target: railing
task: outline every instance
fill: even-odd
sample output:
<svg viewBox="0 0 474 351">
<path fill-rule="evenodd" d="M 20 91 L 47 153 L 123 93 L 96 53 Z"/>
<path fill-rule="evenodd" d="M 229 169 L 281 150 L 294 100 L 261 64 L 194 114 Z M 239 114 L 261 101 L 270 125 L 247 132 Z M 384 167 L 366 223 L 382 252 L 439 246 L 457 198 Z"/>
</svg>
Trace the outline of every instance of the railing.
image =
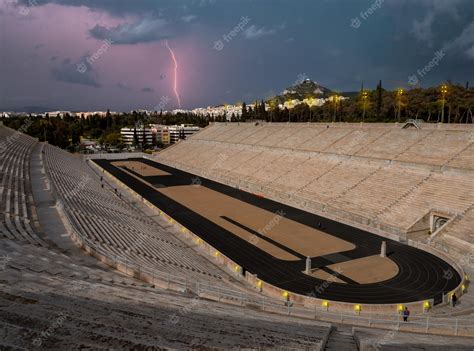
<svg viewBox="0 0 474 351">
<path fill-rule="evenodd" d="M 112 253 L 82 235 L 74 228 L 75 233 L 87 247 L 98 254 L 108 258 L 114 268 L 123 267 L 119 270 L 131 275 L 136 276 L 140 279 L 145 274 L 148 282 L 172 290 L 190 293 L 198 298 L 204 298 L 224 303 L 256 309 L 266 312 L 318 320 L 325 322 L 384 329 L 392 331 L 404 331 L 433 334 L 468 336 L 474 336 L 474 320 L 466 319 L 433 317 L 428 315 L 424 316 L 417 315 L 411 316 L 407 322 L 403 321 L 403 317 L 399 314 L 389 314 L 385 315 L 375 314 L 351 314 L 340 312 L 332 312 L 322 307 L 310 308 L 295 302 L 277 299 L 261 295 L 251 294 L 244 291 L 235 290 L 197 281 L 148 268 L 126 258 Z"/>
<path fill-rule="evenodd" d="M 406 323 L 400 314 L 359 314 L 355 312 L 351 314 L 340 312 L 332 312 L 323 307 L 317 307 L 311 308 L 295 302 L 259 295 L 257 292 L 253 294 L 242 291 L 225 288 L 159 271 L 141 265 L 122 256 L 117 255 L 98 245 L 86 236 L 82 235 L 80 230 L 71 218 L 69 213 L 70 205 L 60 197 L 49 171 L 44 167 L 51 183 L 51 189 L 56 197 L 63 200 L 65 213 L 74 236 L 80 241 L 84 247 L 97 255 L 102 256 L 110 261 L 109 265 L 125 273 L 146 281 L 172 290 L 190 293 L 199 298 L 201 297 L 224 303 L 259 309 L 263 311 L 312 319 L 333 323 L 345 324 L 357 326 L 385 329 L 391 331 L 405 331 L 432 334 L 468 336 L 474 337 L 474 320 L 466 319 L 433 317 L 428 315 L 424 316 L 411 316 Z"/>
</svg>

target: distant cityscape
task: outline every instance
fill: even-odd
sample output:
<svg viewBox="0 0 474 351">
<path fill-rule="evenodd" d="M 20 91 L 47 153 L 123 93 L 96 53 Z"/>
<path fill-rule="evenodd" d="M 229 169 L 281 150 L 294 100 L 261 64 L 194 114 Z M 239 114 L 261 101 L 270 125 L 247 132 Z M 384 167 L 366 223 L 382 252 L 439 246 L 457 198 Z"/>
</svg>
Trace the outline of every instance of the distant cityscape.
<svg viewBox="0 0 474 351">
<path fill-rule="evenodd" d="M 301 104 L 305 104 L 309 107 L 318 107 L 323 106 L 327 101 L 332 102 L 336 95 L 327 96 L 328 89 L 320 86 L 308 79 L 305 79 L 293 86 L 282 91 L 280 95 L 272 98 L 264 102 L 266 111 L 276 107 L 280 109 L 292 109 Z M 136 112 L 150 116 L 157 113 L 176 115 L 181 113 L 184 114 L 192 114 L 202 117 L 215 117 L 226 116 L 230 122 L 232 116 L 237 117 L 242 117 L 242 103 L 235 104 L 223 104 L 214 106 L 200 107 L 189 109 L 157 110 L 139 109 L 130 111 L 130 113 Z M 30 113 L 22 111 L 5 111 L 1 112 L 1 117 L 5 118 L 23 116 L 28 115 L 34 117 L 46 117 L 47 114 L 51 118 L 68 116 L 80 118 L 88 118 L 92 116 L 106 117 L 107 113 L 113 116 L 117 116 L 122 114 L 126 114 L 129 112 L 106 111 L 73 111 L 57 110 L 55 111 L 46 111 L 38 113 Z M 307 86 L 311 89 L 310 94 L 305 94 L 305 98 L 293 98 L 293 96 L 300 96 L 298 90 L 299 86 Z M 348 99 L 348 97 L 342 96 L 337 96 L 338 99 L 343 100 Z"/>
</svg>

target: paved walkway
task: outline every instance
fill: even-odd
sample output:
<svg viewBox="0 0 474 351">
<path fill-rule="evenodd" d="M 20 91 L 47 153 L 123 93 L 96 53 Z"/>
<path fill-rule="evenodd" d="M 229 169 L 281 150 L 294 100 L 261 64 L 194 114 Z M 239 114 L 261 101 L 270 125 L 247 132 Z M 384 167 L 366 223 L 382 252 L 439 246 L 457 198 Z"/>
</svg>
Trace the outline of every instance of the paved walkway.
<svg viewBox="0 0 474 351">
<path fill-rule="evenodd" d="M 38 216 L 41 227 L 46 238 L 52 245 L 52 246 L 68 256 L 75 256 L 76 263 L 96 266 L 104 268 L 106 266 L 96 259 L 86 254 L 79 248 L 75 244 L 71 239 L 58 210 L 58 205 L 54 197 L 49 180 L 45 172 L 42 156 L 43 143 L 38 143 L 32 152 L 30 173 L 31 177 L 33 195 Z"/>
</svg>

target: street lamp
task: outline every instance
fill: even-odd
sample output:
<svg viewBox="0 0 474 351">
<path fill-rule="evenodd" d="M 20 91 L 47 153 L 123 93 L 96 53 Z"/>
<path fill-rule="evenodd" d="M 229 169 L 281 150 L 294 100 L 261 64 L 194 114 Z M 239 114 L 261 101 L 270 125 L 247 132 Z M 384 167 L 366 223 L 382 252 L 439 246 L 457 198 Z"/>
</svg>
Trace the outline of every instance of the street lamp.
<svg viewBox="0 0 474 351">
<path fill-rule="evenodd" d="M 368 93 L 367 91 L 363 91 L 362 93 L 363 107 L 363 113 L 362 120 L 364 123 L 366 112 L 366 104 L 368 97 Z"/>
<path fill-rule="evenodd" d="M 403 89 L 399 89 L 397 92 L 398 102 L 398 109 L 397 118 L 398 122 L 400 122 L 401 116 L 401 100 L 404 93 L 404 91 Z"/>
<path fill-rule="evenodd" d="M 308 121 L 312 122 L 312 109 L 311 111 L 312 106 L 316 105 L 316 99 L 312 97 L 308 97 L 310 98 L 304 99 L 304 101 L 309 107 L 310 116 L 310 120 Z"/>
<path fill-rule="evenodd" d="M 291 112 L 292 104 L 292 100 L 288 100 L 287 102 L 289 115 L 289 122 L 291 122 Z"/>
<path fill-rule="evenodd" d="M 441 123 L 445 122 L 444 121 L 444 114 L 446 98 L 446 93 L 447 95 L 448 90 L 446 85 L 442 85 L 440 90 L 442 95 L 442 104 L 441 119 Z M 449 121 L 448 122 L 449 124 Z"/>
</svg>

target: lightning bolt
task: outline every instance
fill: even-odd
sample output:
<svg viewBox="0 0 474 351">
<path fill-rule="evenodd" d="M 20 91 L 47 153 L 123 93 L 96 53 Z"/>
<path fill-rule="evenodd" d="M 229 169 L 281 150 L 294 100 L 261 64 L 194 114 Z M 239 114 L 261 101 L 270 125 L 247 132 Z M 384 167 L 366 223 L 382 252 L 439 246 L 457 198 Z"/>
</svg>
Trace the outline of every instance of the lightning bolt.
<svg viewBox="0 0 474 351">
<path fill-rule="evenodd" d="M 178 103 L 178 107 L 181 108 L 181 102 L 178 90 L 178 63 L 176 59 L 175 55 L 173 51 L 169 45 L 168 40 L 166 40 L 165 43 L 171 55 L 172 59 L 174 63 L 174 92 Z"/>
</svg>

